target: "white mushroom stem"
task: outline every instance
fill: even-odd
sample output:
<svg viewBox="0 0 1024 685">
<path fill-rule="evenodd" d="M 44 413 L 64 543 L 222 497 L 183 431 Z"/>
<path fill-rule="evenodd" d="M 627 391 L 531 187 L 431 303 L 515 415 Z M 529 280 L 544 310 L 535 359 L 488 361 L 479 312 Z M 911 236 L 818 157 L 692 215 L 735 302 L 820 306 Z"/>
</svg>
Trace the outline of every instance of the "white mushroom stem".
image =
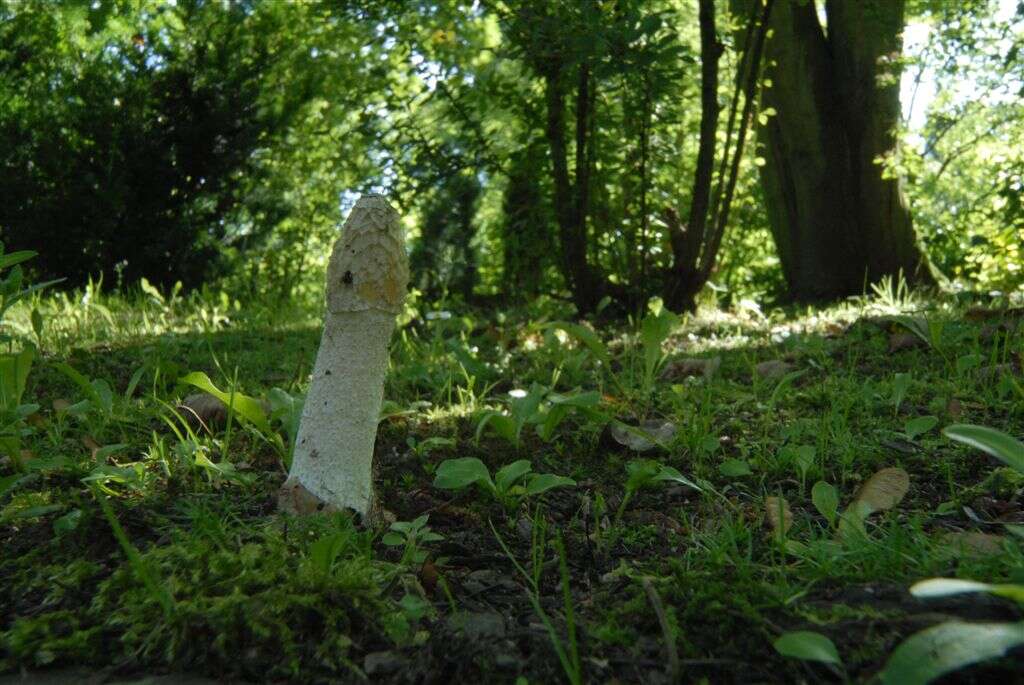
<svg viewBox="0 0 1024 685">
<path fill-rule="evenodd" d="M 402 229 L 397 212 L 379 195 L 367 195 L 356 203 L 332 252 L 327 275 L 327 302 L 324 329 L 299 427 L 290 473 L 278 497 L 281 509 L 300 514 L 321 510 L 354 510 L 366 518 L 374 506 L 373 479 L 373 454 L 388 359 L 388 344 L 403 303 L 408 279 L 408 268 Z"/>
</svg>

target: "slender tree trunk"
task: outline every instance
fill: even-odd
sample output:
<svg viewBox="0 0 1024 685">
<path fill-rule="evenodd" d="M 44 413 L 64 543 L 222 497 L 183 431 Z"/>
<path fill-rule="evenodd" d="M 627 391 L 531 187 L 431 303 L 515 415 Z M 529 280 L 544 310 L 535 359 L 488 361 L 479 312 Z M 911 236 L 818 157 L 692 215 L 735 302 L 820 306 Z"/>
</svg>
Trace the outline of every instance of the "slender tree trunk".
<svg viewBox="0 0 1024 685">
<path fill-rule="evenodd" d="M 575 303 L 581 313 L 588 313 L 594 310 L 602 295 L 601 283 L 588 261 L 586 220 L 589 212 L 589 179 L 588 138 L 590 117 L 589 72 L 585 65 L 580 65 L 576 98 L 577 110 L 575 163 L 576 173 L 575 184 L 569 175 L 565 104 L 566 95 L 561 77 L 561 70 L 553 69 L 545 76 L 545 88 L 547 115 L 545 131 L 551 155 L 554 186 L 554 206 L 558 228 L 563 270 Z"/>
<path fill-rule="evenodd" d="M 669 227 L 673 259 L 671 270 L 667 277 L 663 297 L 666 306 L 676 311 L 693 309 L 693 299 L 703 283 L 698 284 L 698 259 L 706 230 L 715 158 L 715 144 L 720 108 L 718 103 L 719 61 L 724 49 L 717 36 L 713 0 L 700 0 L 698 13 L 701 42 L 701 117 L 697 160 L 687 221 L 683 225 L 674 210 L 667 212 L 665 219 Z"/>
<path fill-rule="evenodd" d="M 751 12 L 743 44 L 720 163 L 718 179 L 712 194 L 713 167 L 719 108 L 717 100 L 718 62 L 723 49 L 717 38 L 713 0 L 699 0 L 699 16 L 702 50 L 702 116 L 697 165 L 692 193 L 688 223 L 682 227 L 674 212 L 665 212 L 673 249 L 673 266 L 666 280 L 665 301 L 672 308 L 679 310 L 695 308 L 695 296 L 710 279 L 728 222 L 730 208 L 738 178 L 748 130 L 754 111 L 764 48 L 768 30 L 769 20 L 775 0 L 766 0 Z M 731 144 L 735 132 L 737 142 Z"/>
<path fill-rule="evenodd" d="M 866 283 L 901 272 L 913 283 L 935 283 L 927 259 L 917 244 L 910 214 L 896 179 L 885 177 L 877 159 L 893 152 L 899 116 L 899 58 L 904 20 L 904 0 L 827 0 L 828 34 L 817 16 L 815 3 L 779 0 L 769 23 L 773 33 L 767 51 L 769 87 L 764 90 L 763 105 L 776 111 L 759 133 L 767 160 L 760 173 L 771 228 L 791 294 L 798 299 L 832 298 L 861 293 Z"/>
</svg>

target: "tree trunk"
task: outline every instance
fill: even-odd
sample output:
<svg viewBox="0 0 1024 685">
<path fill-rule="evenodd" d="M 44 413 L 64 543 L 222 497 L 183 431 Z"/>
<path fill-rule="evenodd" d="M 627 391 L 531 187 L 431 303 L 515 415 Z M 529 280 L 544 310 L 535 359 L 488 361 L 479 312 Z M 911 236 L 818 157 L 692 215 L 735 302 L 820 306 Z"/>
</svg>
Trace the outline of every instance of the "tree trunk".
<svg viewBox="0 0 1024 685">
<path fill-rule="evenodd" d="M 682 225 L 674 209 L 666 213 L 665 220 L 668 225 L 673 257 L 671 269 L 666 279 L 663 299 L 667 307 L 675 312 L 694 309 L 694 298 L 704 284 L 699 277 L 699 258 L 706 231 L 715 159 L 715 144 L 720 109 L 718 101 L 719 61 L 724 49 L 717 36 L 714 11 L 714 0 L 699 0 L 699 19 L 701 43 L 701 117 L 698 152 L 687 221 Z"/>
<path fill-rule="evenodd" d="M 765 0 L 750 15 L 737 72 L 735 91 L 730 105 L 728 121 L 715 192 L 711 192 L 719 108 L 717 99 L 718 77 L 718 61 L 724 49 L 718 40 L 714 12 L 714 0 L 699 0 L 702 73 L 702 112 L 699 147 L 688 222 L 682 227 L 674 210 L 665 211 L 665 220 L 668 225 L 673 254 L 673 264 L 667 276 L 664 300 L 669 307 L 676 310 L 691 310 L 695 308 L 695 297 L 711 277 L 728 222 L 730 209 L 740 170 L 749 124 L 753 117 L 762 59 L 771 13 L 776 0 Z M 736 142 L 731 144 L 735 132 Z"/>
<path fill-rule="evenodd" d="M 899 113 L 899 58 L 904 20 L 904 0 L 826 0 L 828 33 L 820 23 L 814 2 L 778 1 L 769 23 L 774 34 L 768 45 L 766 78 L 772 83 L 764 92 L 763 106 L 776 111 L 759 133 L 767 161 L 760 171 L 771 228 L 791 294 L 798 299 L 832 298 L 857 294 L 882 276 L 903 273 L 911 283 L 934 284 L 930 265 L 917 244 L 911 217 L 896 178 L 883 178 L 883 167 L 874 160 L 893 152 Z"/>
<path fill-rule="evenodd" d="M 601 282 L 588 261 L 586 224 L 589 211 L 589 159 L 587 153 L 590 116 L 589 71 L 585 64 L 580 64 L 577 92 L 577 116 L 575 160 L 576 174 L 575 183 L 569 177 L 567 135 L 565 116 L 565 93 L 561 70 L 554 70 L 545 76 L 545 89 L 547 111 L 546 134 L 551 154 L 554 186 L 554 203 L 564 274 L 578 310 L 582 313 L 590 313 L 595 309 L 602 296 Z"/>
</svg>

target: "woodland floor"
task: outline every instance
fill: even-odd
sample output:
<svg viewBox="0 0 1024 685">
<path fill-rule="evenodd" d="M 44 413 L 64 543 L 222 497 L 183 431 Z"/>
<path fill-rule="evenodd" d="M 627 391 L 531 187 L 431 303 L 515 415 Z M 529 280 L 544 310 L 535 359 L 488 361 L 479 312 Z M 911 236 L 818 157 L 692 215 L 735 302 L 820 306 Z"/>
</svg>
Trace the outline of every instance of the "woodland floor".
<svg viewBox="0 0 1024 685">
<path fill-rule="evenodd" d="M 291 396 L 304 391 L 320 334 L 313 323 L 280 325 L 236 313 L 217 319 L 197 315 L 199 305 L 114 304 L 71 325 L 55 308 L 25 395 L 41 408 L 28 423 L 23 447 L 28 476 L 5 480 L 0 507 L 0 671 L 4 685 L 23 672 L 30 683 L 49 668 L 87 668 L 96 683 L 175 671 L 232 681 L 449 683 L 454 682 L 561 682 L 578 666 L 582 683 L 870 681 L 904 638 L 944 620 L 1022 620 L 1022 610 L 1010 601 L 974 594 L 924 602 L 907 593 L 911 583 L 935 576 L 1024 583 L 1024 545 L 1005 524 L 1024 524 L 1024 476 L 940 433 L 947 424 L 969 422 L 1024 436 L 1024 311 L 992 302 L 914 299 L 892 293 L 819 310 L 762 312 L 751 306 L 690 316 L 665 339 L 653 384 L 644 385 L 642 344 L 628 326 L 597 328 L 613 364 L 600 365 L 598 353 L 543 323 L 554 315 L 487 317 L 481 314 L 411 320 L 396 337 L 377 449 L 378 491 L 387 510 L 403 523 L 422 517 L 442 539 L 395 546 L 339 514 L 292 519 L 276 513 L 275 493 L 284 476 L 287 435 L 235 420 L 191 433 L 172 410 L 192 389 L 177 382 L 189 371 L 205 371 L 216 385 L 260 398 L 277 386 Z M 480 489 L 440 490 L 432 485 L 439 462 L 475 456 L 494 470 L 519 459 L 577 482 L 504 507 Z M 519 444 L 478 426 L 484 411 L 506 406 L 510 391 L 536 385 L 563 393 L 599 391 L 599 411 L 569 411 L 545 441 L 534 430 L 559 397 L 548 395 L 537 417 L 524 419 Z M 834 486 L 842 511 L 875 472 L 903 468 L 911 485 L 899 504 L 868 517 L 863 535 L 842 535 L 810 496 L 819 480 Z M 785 658 L 772 647 L 779 635 L 796 629 L 820 632 L 836 644 L 843 666 Z M 654 459 L 703 487 L 665 481 L 640 489 L 616 519 L 627 483 L 627 463 Z M 631 422 L 657 418 L 675 431 L 651 450 L 639 453 L 600 416 Z M 1024 657 L 1013 654 L 949 677 L 942 682 L 1011 682 L 1024 672 Z M 99 501 L 107 503 L 127 537 L 120 542 Z M 62 362 L 82 374 L 93 394 L 62 370 Z M 784 498 L 792 524 L 771 526 L 783 507 Z M 536 594 L 512 560 L 538 581 Z M 0 478 L 19 475 L 8 460 Z"/>
</svg>

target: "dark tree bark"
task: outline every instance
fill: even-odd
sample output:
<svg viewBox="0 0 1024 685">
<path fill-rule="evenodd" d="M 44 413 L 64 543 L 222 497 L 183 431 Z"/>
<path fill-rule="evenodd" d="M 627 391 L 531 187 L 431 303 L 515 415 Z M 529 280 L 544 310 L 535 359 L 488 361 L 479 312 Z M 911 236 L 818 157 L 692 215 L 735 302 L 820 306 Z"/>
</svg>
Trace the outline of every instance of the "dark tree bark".
<svg viewBox="0 0 1024 685">
<path fill-rule="evenodd" d="M 746 28 L 720 163 L 718 181 L 712 194 L 713 171 L 719 110 L 717 99 L 719 63 L 723 48 L 717 37 L 713 0 L 699 0 L 699 18 L 701 41 L 702 80 L 701 91 L 702 113 L 697 162 L 687 223 L 683 226 L 673 209 L 665 212 L 673 253 L 673 264 L 667 276 L 663 299 L 671 310 L 692 310 L 695 306 L 695 297 L 711 277 L 726 228 L 746 142 L 748 127 L 753 115 L 765 41 L 775 0 L 766 0 L 752 11 Z M 737 142 L 731 144 L 735 133 Z"/>
<path fill-rule="evenodd" d="M 554 69 L 545 76 L 545 87 L 547 118 L 545 131 L 551 155 L 554 190 L 554 204 L 564 273 L 568 281 L 574 302 L 581 314 L 594 311 L 603 294 L 602 282 L 589 263 L 587 251 L 587 218 L 589 214 L 589 185 L 590 167 L 588 151 L 591 116 L 590 74 L 586 63 L 578 65 L 578 79 L 576 97 L 576 124 L 575 179 L 570 179 L 569 171 L 565 105 L 566 95 L 561 69 Z"/>
<path fill-rule="evenodd" d="M 904 20 L 904 0 L 830 0 L 826 1 L 827 32 L 819 20 L 814 2 L 778 1 L 769 23 L 773 33 L 766 52 L 766 75 L 772 86 L 764 90 L 763 105 L 777 112 L 758 133 L 767 159 L 760 173 L 772 232 L 791 295 L 798 299 L 832 298 L 862 293 L 867 283 L 902 272 L 911 283 L 934 284 L 928 260 L 918 246 L 910 214 L 896 178 L 886 178 L 876 159 L 893 151 L 899 114 L 899 58 Z"/>
<path fill-rule="evenodd" d="M 702 286 L 698 273 L 698 260 L 707 225 L 715 158 L 715 142 L 720 110 L 718 102 L 719 61 L 724 49 L 717 35 L 714 10 L 714 0 L 700 0 L 698 13 L 701 42 L 701 117 L 697 160 L 687 221 L 683 225 L 673 210 L 666 214 L 666 222 L 669 226 L 673 263 L 667 279 L 663 299 L 667 307 L 676 311 L 692 308 L 693 297 Z"/>
</svg>

